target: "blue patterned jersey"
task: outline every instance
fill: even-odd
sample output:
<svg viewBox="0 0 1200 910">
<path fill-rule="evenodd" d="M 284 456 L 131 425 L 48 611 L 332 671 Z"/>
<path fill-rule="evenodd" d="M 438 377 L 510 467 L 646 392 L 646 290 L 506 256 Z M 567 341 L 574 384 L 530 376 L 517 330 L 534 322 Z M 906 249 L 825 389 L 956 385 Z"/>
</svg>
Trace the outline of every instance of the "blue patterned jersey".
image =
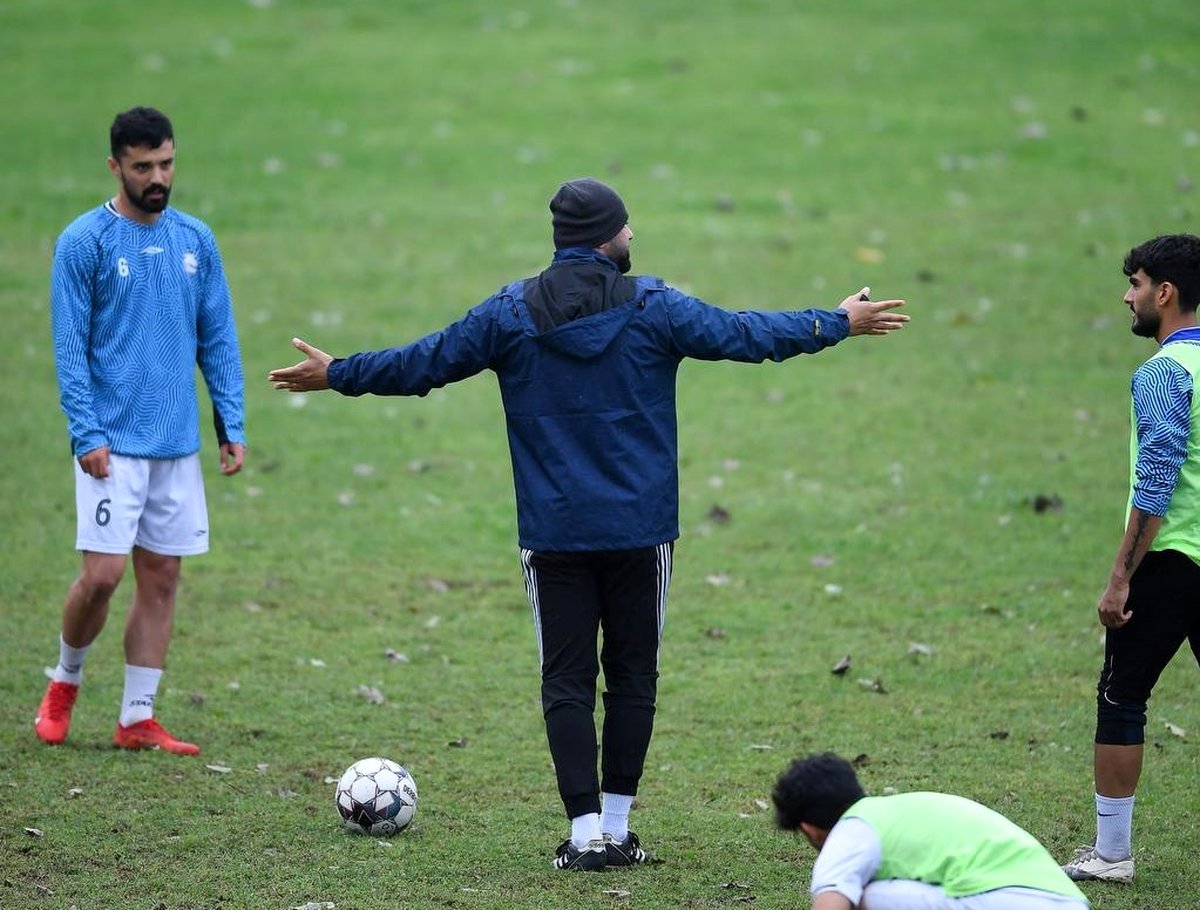
<svg viewBox="0 0 1200 910">
<path fill-rule="evenodd" d="M 76 458 L 107 444 L 114 454 L 145 458 L 178 458 L 200 449 L 196 370 L 198 364 L 212 400 L 218 440 L 244 443 L 244 380 L 229 291 L 214 236 L 204 222 L 168 207 L 151 226 L 121 216 L 110 201 L 77 218 L 57 239 L 51 277 L 51 310 L 57 373 L 73 451 Z"/>
</svg>

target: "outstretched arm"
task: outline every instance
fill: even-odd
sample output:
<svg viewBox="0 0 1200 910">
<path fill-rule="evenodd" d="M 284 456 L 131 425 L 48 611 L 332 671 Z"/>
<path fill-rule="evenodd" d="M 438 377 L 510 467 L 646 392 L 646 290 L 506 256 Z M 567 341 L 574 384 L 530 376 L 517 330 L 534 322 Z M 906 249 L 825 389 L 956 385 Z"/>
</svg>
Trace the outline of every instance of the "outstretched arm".
<svg viewBox="0 0 1200 910">
<path fill-rule="evenodd" d="M 293 392 L 305 392 L 329 389 L 328 367 L 334 357 L 298 338 L 292 338 L 292 345 L 306 355 L 305 359 L 293 366 L 271 370 L 268 375 L 269 380 L 277 390 L 283 390 Z"/>
</svg>

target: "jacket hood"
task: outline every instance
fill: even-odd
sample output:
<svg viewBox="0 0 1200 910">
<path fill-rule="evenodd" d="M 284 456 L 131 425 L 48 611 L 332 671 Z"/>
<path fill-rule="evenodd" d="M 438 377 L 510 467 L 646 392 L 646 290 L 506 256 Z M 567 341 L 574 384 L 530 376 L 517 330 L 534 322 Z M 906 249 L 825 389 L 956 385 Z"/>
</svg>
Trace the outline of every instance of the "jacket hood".
<svg viewBox="0 0 1200 910">
<path fill-rule="evenodd" d="M 597 253 L 572 255 L 576 251 L 564 251 L 569 255 L 559 257 L 546 271 L 524 283 L 522 295 L 538 341 L 559 352 L 580 359 L 590 359 L 600 355 L 613 341 L 636 312 L 637 282 L 621 274 L 612 261 Z"/>
</svg>

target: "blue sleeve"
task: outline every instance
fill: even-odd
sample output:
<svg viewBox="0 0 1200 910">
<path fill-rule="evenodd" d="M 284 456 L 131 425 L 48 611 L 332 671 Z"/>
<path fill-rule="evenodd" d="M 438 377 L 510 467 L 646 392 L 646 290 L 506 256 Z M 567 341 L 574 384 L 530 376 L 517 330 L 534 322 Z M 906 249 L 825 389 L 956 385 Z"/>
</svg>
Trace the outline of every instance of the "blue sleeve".
<svg viewBox="0 0 1200 910">
<path fill-rule="evenodd" d="M 96 413 L 88 354 L 92 314 L 92 289 L 96 259 L 95 245 L 87 234 L 63 232 L 56 243 L 51 274 L 51 317 L 56 369 L 59 384 L 61 407 L 66 415 L 73 454 L 78 457 L 109 444 Z"/>
<path fill-rule="evenodd" d="M 457 322 L 402 347 L 356 354 L 331 362 L 328 375 L 331 388 L 349 396 L 366 394 L 385 395 L 424 396 L 431 390 L 472 376 L 489 367 L 494 359 L 499 331 L 499 304 L 494 296 L 473 309 Z"/>
<path fill-rule="evenodd" d="M 1189 372 L 1176 361 L 1168 357 L 1154 357 L 1135 371 L 1131 385 L 1138 446 L 1132 506 L 1152 515 L 1165 516 L 1177 482 L 1180 469 L 1186 459 L 1190 429 L 1192 378 Z"/>
<path fill-rule="evenodd" d="M 768 359 L 778 362 L 803 353 L 815 353 L 844 339 L 849 331 L 849 317 L 843 310 L 765 311 L 748 311 L 734 312 L 713 306 L 672 288 L 667 288 L 667 309 L 671 339 L 680 356 L 708 360 L 729 360 L 758 363 Z"/>
<path fill-rule="evenodd" d="M 244 414 L 244 378 L 230 292 L 215 238 L 207 231 L 202 235 L 205 259 L 204 281 L 197 317 L 197 361 L 207 386 L 214 409 L 214 421 L 219 442 L 245 443 Z"/>
</svg>

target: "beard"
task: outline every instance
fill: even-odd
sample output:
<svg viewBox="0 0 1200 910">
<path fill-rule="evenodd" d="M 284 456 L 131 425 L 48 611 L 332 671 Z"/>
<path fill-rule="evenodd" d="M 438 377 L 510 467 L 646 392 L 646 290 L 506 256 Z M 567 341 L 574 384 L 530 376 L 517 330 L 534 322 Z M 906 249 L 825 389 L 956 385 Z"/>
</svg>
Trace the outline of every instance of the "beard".
<svg viewBox="0 0 1200 910">
<path fill-rule="evenodd" d="M 1139 337 L 1150 338 L 1156 338 L 1162 321 L 1156 316 L 1145 317 L 1135 312 L 1131 330 L 1133 334 Z"/>
<path fill-rule="evenodd" d="M 628 249 L 615 254 L 611 257 L 613 261 L 617 266 L 620 273 L 625 274 L 629 272 L 632 266 L 630 253 Z"/>
<path fill-rule="evenodd" d="M 170 186 L 156 183 L 148 185 L 140 194 L 127 181 L 123 181 L 125 193 L 130 202 L 138 209 L 149 214 L 159 214 L 167 207 L 171 190 Z"/>
</svg>

